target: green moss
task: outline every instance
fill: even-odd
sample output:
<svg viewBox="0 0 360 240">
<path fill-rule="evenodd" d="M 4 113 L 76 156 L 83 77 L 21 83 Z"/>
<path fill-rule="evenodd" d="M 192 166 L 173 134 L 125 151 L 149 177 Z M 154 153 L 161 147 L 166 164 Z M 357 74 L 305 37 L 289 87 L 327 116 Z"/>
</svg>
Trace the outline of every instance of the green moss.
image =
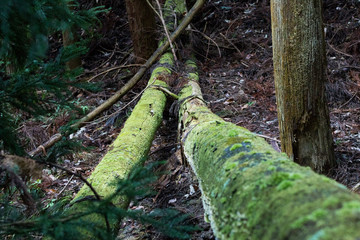
<svg viewBox="0 0 360 240">
<path fill-rule="evenodd" d="M 236 137 L 238 134 L 236 130 L 233 129 L 229 131 L 229 137 Z"/>
<path fill-rule="evenodd" d="M 197 65 L 196 65 L 195 61 L 191 60 L 187 60 L 185 63 L 186 66 L 192 68 L 193 69 L 197 69 Z"/>
<path fill-rule="evenodd" d="M 114 190 L 114 186 L 110 185 L 118 178 L 123 178 L 127 175 L 131 168 L 139 162 L 139 159 L 142 159 L 146 157 L 156 130 L 160 123 L 162 118 L 162 112 L 165 106 L 166 97 L 162 92 L 154 89 L 149 89 L 145 92 L 129 118 L 126 122 L 122 131 L 111 146 L 110 149 L 96 168 L 90 177 L 89 182 L 93 185 L 95 189 L 100 189 L 99 194 L 103 196 L 109 196 Z M 91 195 L 93 194 L 88 187 L 84 186 L 76 197 Z"/>
<path fill-rule="evenodd" d="M 318 209 L 308 215 L 301 217 L 295 222 L 289 226 L 292 228 L 301 228 L 306 224 L 323 224 L 323 221 L 322 221 L 326 216 L 328 212 L 326 210 L 322 209 Z M 312 223 L 309 223 L 310 222 Z"/>
<path fill-rule="evenodd" d="M 236 143 L 240 143 L 243 142 L 243 139 L 238 137 L 228 137 L 230 138 L 226 138 L 226 144 L 228 145 L 232 145 Z"/>
<path fill-rule="evenodd" d="M 239 143 L 235 143 L 237 144 L 233 144 L 230 149 L 230 151 L 232 151 L 241 147 L 243 147 L 243 145 Z"/>
<path fill-rule="evenodd" d="M 179 94 L 180 96 L 180 98 L 186 99 L 184 98 L 188 97 L 192 95 L 192 86 L 188 85 L 190 86 L 187 86 L 183 88 L 182 89 Z"/>
<path fill-rule="evenodd" d="M 360 214 L 360 202 L 358 201 L 349 201 L 351 202 L 346 202 L 344 203 L 342 208 L 337 212 L 338 215 L 342 215 L 346 216 L 347 215 Z"/>
<path fill-rule="evenodd" d="M 276 167 L 274 166 L 270 166 L 266 169 L 269 171 L 275 171 L 276 169 Z"/>
<path fill-rule="evenodd" d="M 194 73 L 188 73 L 188 79 L 192 80 L 193 81 L 198 81 L 199 79 L 199 78 L 198 74 Z"/>
<path fill-rule="evenodd" d="M 332 188 L 331 192 L 338 191 L 339 188 L 333 189 L 336 184 L 332 181 L 322 181 L 322 177 L 317 175 L 307 168 L 299 167 L 282 154 L 276 152 L 262 140 L 226 122 L 213 121 L 203 123 L 201 114 L 198 117 L 196 125 L 187 136 L 185 144 L 185 154 L 190 155 L 197 161 L 192 164 L 201 183 L 204 194 L 209 190 L 209 201 L 212 206 L 208 211 L 213 211 L 210 218 L 211 222 L 216 225 L 217 236 L 221 239 L 246 239 L 250 236 L 255 239 L 284 239 L 293 234 L 300 237 L 295 239 L 307 239 L 303 236 L 314 236 L 321 226 L 327 222 L 328 215 L 323 215 L 329 211 L 323 204 L 330 204 L 330 200 L 326 202 L 325 199 L 332 196 L 327 189 Z M 242 221 L 234 219 L 233 212 L 242 212 L 248 217 L 247 222 L 240 227 L 236 224 Z M 319 222 L 319 226 L 309 228 L 307 224 L 315 220 Z M 196 142 L 196 151 L 187 147 L 189 142 Z M 274 227 L 268 227 L 273 225 L 274 219 L 280 222 Z M 304 226 L 310 231 L 300 231 Z M 257 226 L 267 226 L 265 230 Z M 237 137 L 230 133 L 237 132 Z M 216 166 L 209 169 L 209 165 Z M 324 192 L 319 194 L 319 189 Z M 335 202 L 333 207 L 337 207 Z M 300 220 L 299 216 L 303 216 Z"/>
<path fill-rule="evenodd" d="M 288 180 L 284 180 L 286 181 L 282 181 L 276 188 L 276 190 L 280 191 L 283 190 L 287 189 L 289 187 L 293 186 L 293 182 Z"/>
<path fill-rule="evenodd" d="M 175 63 L 174 62 L 173 56 L 171 52 L 166 52 L 166 54 L 165 52 L 159 60 L 159 64 L 169 64 L 169 66 L 171 66 Z M 157 68 L 159 68 L 158 66 Z M 168 68 L 167 69 L 168 71 Z"/>
<path fill-rule="evenodd" d="M 228 162 L 224 165 L 224 169 L 227 170 L 231 170 L 237 167 L 238 163 L 234 162 Z"/>
<path fill-rule="evenodd" d="M 130 116 L 125 123 L 121 132 L 111 146 L 106 154 L 88 179 L 88 180 L 103 199 L 112 195 L 116 189 L 116 181 L 120 178 L 126 178 L 131 169 L 138 164 L 142 164 L 142 160 L 147 156 L 149 150 L 156 131 L 162 120 L 162 116 L 166 101 L 166 97 L 162 91 L 152 88 L 148 88 L 144 92 L 141 98 L 135 107 Z M 150 78 L 149 83 L 167 87 L 165 80 L 171 71 L 162 65 L 154 69 Z M 104 223 L 103 216 L 94 214 L 85 218 L 98 227 L 103 227 Z M 84 185 L 75 197 L 74 201 L 80 198 L 93 195 L 92 191 L 85 185 Z M 126 208 L 129 201 L 122 196 L 117 197 L 112 203 L 120 207 Z M 87 201 L 80 204 L 75 204 L 68 211 L 79 211 L 88 206 Z M 173 64 L 172 54 L 164 54 L 159 63 L 164 63 Z M 115 226 L 117 221 L 113 220 L 112 225 Z M 87 235 L 84 239 L 89 239 Z"/>
<path fill-rule="evenodd" d="M 338 198 L 333 196 L 328 198 L 324 201 L 323 206 L 326 208 L 332 209 L 333 208 L 337 208 L 342 205 L 342 200 Z"/>
</svg>

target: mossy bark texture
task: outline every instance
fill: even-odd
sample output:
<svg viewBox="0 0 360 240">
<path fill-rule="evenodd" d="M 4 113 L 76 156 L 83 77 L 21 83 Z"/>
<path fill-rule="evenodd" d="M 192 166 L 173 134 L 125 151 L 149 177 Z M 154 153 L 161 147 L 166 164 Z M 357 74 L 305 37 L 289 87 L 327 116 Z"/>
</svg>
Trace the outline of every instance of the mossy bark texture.
<svg viewBox="0 0 360 240">
<path fill-rule="evenodd" d="M 290 160 L 285 153 L 278 153 L 263 139 L 250 132 L 246 129 L 224 121 L 209 110 L 203 102 L 195 71 L 188 73 L 189 82 L 183 89 L 180 94 L 181 99 L 180 118 L 183 130 L 182 139 L 184 153 L 198 179 L 202 193 L 203 205 L 214 232 L 218 239 L 259 239 L 263 240 L 286 239 L 330 239 L 360 239 L 360 198 L 336 182 L 313 172 L 309 167 L 302 167 Z M 188 62 L 189 69 L 194 69 L 194 63 Z"/>
<path fill-rule="evenodd" d="M 111 146 L 106 154 L 88 179 L 94 188 L 102 198 L 106 198 L 112 195 L 116 190 L 116 180 L 126 178 L 131 169 L 142 162 L 147 155 L 154 137 L 155 133 L 161 122 L 166 100 L 166 96 L 162 91 L 151 87 L 150 85 L 159 85 L 166 88 L 168 87 L 167 78 L 171 72 L 169 68 L 173 65 L 173 58 L 171 54 L 165 53 L 159 61 L 159 65 L 153 71 L 147 88 L 128 119 L 127 120 L 121 132 Z M 101 215 L 94 214 L 87 217 L 86 221 L 90 222 L 99 227 L 105 227 L 104 217 Z M 93 193 L 88 186 L 84 185 L 75 197 L 74 202 L 79 199 L 86 197 L 93 196 Z M 127 208 L 128 202 L 125 198 L 120 196 L 112 202 L 118 207 Z M 74 204 L 71 211 L 75 212 L 84 210 L 87 205 L 87 200 L 79 203 Z"/>
<path fill-rule="evenodd" d="M 282 150 L 287 153 L 290 158 L 302 165 L 309 166 L 320 173 L 326 171 L 335 164 L 335 160 L 333 151 L 331 130 L 329 120 L 329 114 L 326 102 L 324 83 L 326 78 L 325 73 L 326 69 L 325 46 L 322 18 L 322 0 L 271 0 L 274 72 L 278 115 Z"/>
</svg>

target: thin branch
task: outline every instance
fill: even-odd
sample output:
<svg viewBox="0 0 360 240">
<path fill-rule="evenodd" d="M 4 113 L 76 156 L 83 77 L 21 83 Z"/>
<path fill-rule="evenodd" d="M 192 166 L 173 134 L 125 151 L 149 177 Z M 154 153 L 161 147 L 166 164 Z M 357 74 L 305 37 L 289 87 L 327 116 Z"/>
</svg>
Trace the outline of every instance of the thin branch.
<svg viewBox="0 0 360 240">
<path fill-rule="evenodd" d="M 228 43 L 234 47 L 239 54 L 242 54 L 240 50 L 238 49 L 234 43 L 231 43 L 233 42 L 229 40 L 226 36 L 221 33 L 220 34 Z"/>
<path fill-rule="evenodd" d="M 339 107 L 340 110 L 342 108 L 352 101 L 353 97 L 354 99 L 358 93 L 358 90 L 351 98 Z"/>
<path fill-rule="evenodd" d="M 68 186 L 72 180 L 74 176 L 73 174 L 68 181 L 67 183 L 57 195 L 57 198 L 59 198 L 64 191 Z"/>
<path fill-rule="evenodd" d="M 151 87 L 155 89 L 163 91 L 165 93 L 171 97 L 177 100 L 179 99 L 179 96 L 173 93 L 168 89 L 162 86 L 158 85 L 152 85 Z"/>
<path fill-rule="evenodd" d="M 353 55 L 348 54 L 336 49 L 336 48 L 329 43 L 328 42 L 329 47 L 333 50 L 338 53 L 349 57 L 353 57 Z"/>
<path fill-rule="evenodd" d="M 187 29 L 187 30 L 195 32 L 200 34 L 206 39 L 209 41 L 213 42 L 215 46 L 216 46 L 218 51 L 219 57 L 221 57 L 221 51 L 219 45 L 211 38 L 204 33 L 199 31 L 195 29 Z"/>
<path fill-rule="evenodd" d="M 176 55 L 175 50 L 171 41 L 170 38 L 169 32 L 166 26 L 165 20 L 164 20 L 162 12 L 161 6 L 158 0 L 155 0 L 155 3 L 156 1 L 158 7 L 158 11 L 156 11 L 156 10 L 149 1 L 150 0 L 147 0 L 148 5 L 149 5 L 160 19 L 160 20 L 162 24 L 167 38 L 170 44 L 170 46 L 175 62 L 177 62 L 177 58 Z"/>
<path fill-rule="evenodd" d="M 133 67 L 140 67 L 143 65 L 139 64 L 128 64 L 130 65 L 119 66 L 113 67 L 104 71 L 100 73 L 95 75 L 87 80 L 87 82 L 89 82 L 98 77 L 102 75 L 110 72 L 116 70 L 124 68 Z"/>
<path fill-rule="evenodd" d="M 28 154 L 32 157 L 41 152 L 45 152 L 45 149 L 49 147 L 54 145 L 56 142 L 60 141 L 63 136 L 59 133 L 58 133 L 54 135 L 53 135 L 50 139 L 30 152 Z"/>
<path fill-rule="evenodd" d="M 275 138 L 270 137 L 265 135 L 260 134 L 256 134 L 257 136 L 268 139 L 273 141 L 278 142 L 280 143 L 281 141 Z"/>
<path fill-rule="evenodd" d="M 80 174 L 74 171 L 72 171 L 66 168 L 61 166 L 54 163 L 44 161 L 35 159 L 33 159 L 37 162 L 41 164 L 49 165 L 50 167 L 54 167 L 61 170 L 65 171 L 68 175 L 73 175 L 77 177 L 87 185 L 91 190 L 94 194 L 97 200 L 101 200 L 101 198 L 100 196 L 90 183 Z"/>
</svg>

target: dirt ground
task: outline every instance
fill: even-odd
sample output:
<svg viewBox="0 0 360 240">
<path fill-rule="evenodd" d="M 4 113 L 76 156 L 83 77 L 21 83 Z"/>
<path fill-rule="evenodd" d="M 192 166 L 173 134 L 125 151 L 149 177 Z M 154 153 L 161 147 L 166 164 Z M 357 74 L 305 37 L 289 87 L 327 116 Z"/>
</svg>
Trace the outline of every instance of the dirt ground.
<svg viewBox="0 0 360 240">
<path fill-rule="evenodd" d="M 248 129 L 265 138 L 275 150 L 280 151 L 279 137 L 272 61 L 270 9 L 268 0 L 223 0 L 221 1 L 208 1 L 192 24 L 196 52 L 200 74 L 200 81 L 204 97 L 212 111 L 226 120 Z M 324 0 L 324 23 L 326 31 L 326 47 L 328 63 L 328 76 L 327 89 L 332 129 L 338 166 L 327 175 L 351 189 L 360 182 L 360 18 L 359 10 L 360 2 L 353 0 Z M 91 81 L 101 83 L 103 90 L 97 93 L 78 91 L 74 93 L 85 112 L 99 105 L 124 84 L 137 71 L 134 66 L 128 27 L 123 1 L 102 0 L 98 2 L 113 9 L 101 17 L 103 25 L 96 32 L 103 37 L 91 43 L 89 52 L 83 60 L 85 72 L 82 77 L 89 79 L 97 74 Z M 154 185 L 157 195 L 140 201 L 138 205 L 131 205 L 131 208 L 150 210 L 156 208 L 171 207 L 189 215 L 188 223 L 200 226 L 202 230 L 193 233 L 192 239 L 215 239 L 209 225 L 203 221 L 203 212 L 197 180 L 182 159 L 177 142 L 177 119 L 170 113 L 165 113 L 164 121 L 155 138 L 148 161 L 167 160 L 166 164 L 159 169 L 168 171 Z M 64 161 L 64 166 L 88 176 L 106 151 L 109 145 L 121 130 L 121 126 L 136 103 L 133 99 L 138 97 L 147 80 L 148 74 L 135 88 L 98 119 L 86 125 L 77 135 L 84 145 L 93 147 L 92 152 L 83 152 L 68 156 Z M 42 189 L 46 191 L 45 204 L 66 195 L 73 195 L 80 189 L 81 181 L 50 168 L 47 175 L 47 180 L 42 183 Z M 34 148 L 56 133 L 58 128 L 68 120 L 65 112 L 46 122 L 27 122 L 21 129 L 22 133 L 30 139 L 28 149 Z M 151 228 L 129 220 L 123 223 L 119 239 L 169 239 Z M 117 66 L 129 66 L 102 74 L 106 70 Z"/>
</svg>

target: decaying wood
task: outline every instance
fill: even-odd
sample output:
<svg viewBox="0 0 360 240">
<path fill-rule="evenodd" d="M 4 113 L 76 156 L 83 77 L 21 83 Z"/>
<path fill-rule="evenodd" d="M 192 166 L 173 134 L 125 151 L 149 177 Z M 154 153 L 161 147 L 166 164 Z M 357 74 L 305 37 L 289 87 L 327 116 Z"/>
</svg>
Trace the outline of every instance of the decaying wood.
<svg viewBox="0 0 360 240">
<path fill-rule="evenodd" d="M 271 0 L 273 56 L 274 64 L 274 75 L 279 126 L 282 149 L 292 159 L 299 164 L 310 167 L 316 171 L 327 173 L 329 169 L 336 165 L 334 153 L 329 114 L 325 92 L 326 70 L 325 44 L 322 17 L 322 0 L 316 0 L 292 1 L 288 0 Z"/>
</svg>

